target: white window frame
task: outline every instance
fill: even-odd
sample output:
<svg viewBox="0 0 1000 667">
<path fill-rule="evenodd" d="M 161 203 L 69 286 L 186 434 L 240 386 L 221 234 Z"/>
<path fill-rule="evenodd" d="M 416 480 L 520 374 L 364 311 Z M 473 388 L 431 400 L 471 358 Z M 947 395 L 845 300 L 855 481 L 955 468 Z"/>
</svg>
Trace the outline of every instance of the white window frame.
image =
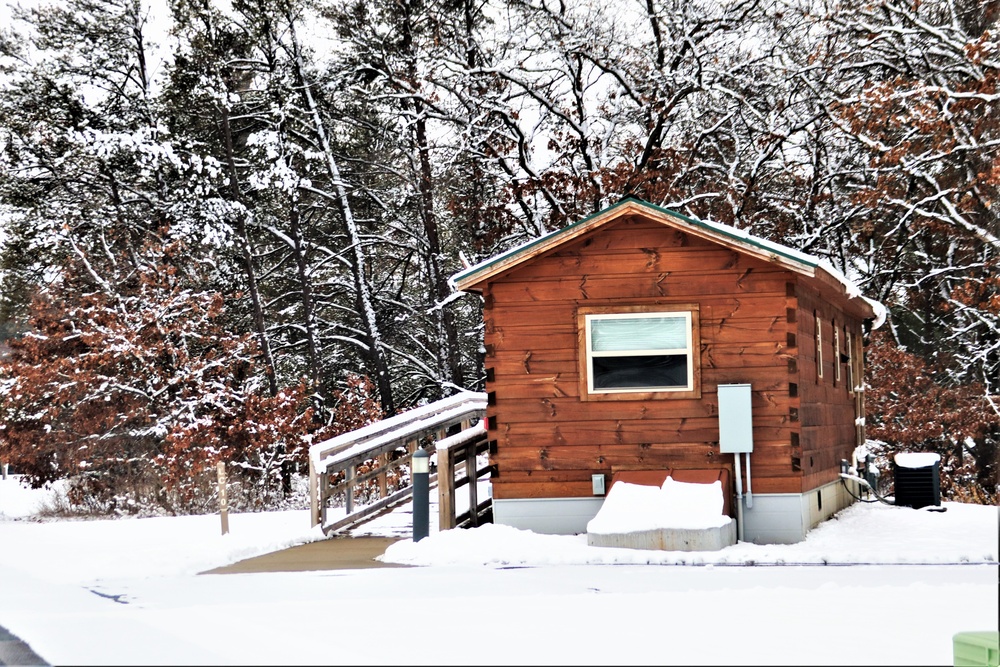
<svg viewBox="0 0 1000 667">
<path fill-rule="evenodd" d="M 834 322 L 834 350 L 835 374 L 834 381 L 836 383 L 841 381 L 841 371 L 840 348 L 840 341 L 839 330 Z"/>
<path fill-rule="evenodd" d="M 644 394 L 668 392 L 691 392 L 696 391 L 693 335 L 692 312 L 687 310 L 681 311 L 662 310 L 664 311 L 593 313 L 584 315 L 586 360 L 587 390 L 589 394 Z M 594 384 L 592 360 L 596 357 L 626 357 L 659 355 L 686 356 L 687 377 L 685 386 L 672 386 L 634 387 L 595 389 Z M 631 319 L 640 320 L 653 318 L 683 318 L 685 333 L 685 347 L 603 352 L 594 352 L 590 324 L 595 320 L 610 319 Z"/>
<path fill-rule="evenodd" d="M 819 315 L 815 313 L 815 326 L 816 330 L 815 334 L 816 340 L 816 353 L 817 375 L 817 380 L 823 379 L 823 356 L 822 333 L 822 321 Z"/>
<path fill-rule="evenodd" d="M 845 329 L 846 346 L 848 361 L 847 360 L 848 372 L 848 390 L 850 394 L 855 394 L 855 379 L 854 356 L 852 333 L 848 330 Z"/>
</svg>

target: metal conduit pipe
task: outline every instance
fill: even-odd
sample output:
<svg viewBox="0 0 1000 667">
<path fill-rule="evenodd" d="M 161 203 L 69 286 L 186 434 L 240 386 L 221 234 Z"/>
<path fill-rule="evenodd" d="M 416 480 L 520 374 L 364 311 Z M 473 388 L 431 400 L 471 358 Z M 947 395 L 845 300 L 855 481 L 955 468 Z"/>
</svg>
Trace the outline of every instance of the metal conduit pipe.
<svg viewBox="0 0 1000 667">
<path fill-rule="evenodd" d="M 739 542 L 744 541 L 743 497 L 742 489 L 741 458 L 738 452 L 734 457 L 735 461 L 735 475 L 737 503 L 737 530 L 738 534 L 737 538 Z"/>
</svg>

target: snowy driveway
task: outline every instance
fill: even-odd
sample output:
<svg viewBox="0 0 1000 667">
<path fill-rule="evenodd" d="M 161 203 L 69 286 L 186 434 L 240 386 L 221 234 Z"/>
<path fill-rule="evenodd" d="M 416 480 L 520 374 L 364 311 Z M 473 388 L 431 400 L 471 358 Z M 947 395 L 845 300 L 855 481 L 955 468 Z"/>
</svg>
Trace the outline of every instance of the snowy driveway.
<svg viewBox="0 0 1000 667">
<path fill-rule="evenodd" d="M 203 570 L 322 537 L 303 511 L 231 515 L 231 533 L 221 537 L 218 516 L 83 521 L 0 520 L 0 623 L 52 664 L 526 664 L 789 664 L 952 664 L 952 636 L 958 632 L 998 628 L 997 508 L 946 503 L 947 512 L 935 513 L 875 505 L 855 505 L 813 531 L 797 545 L 736 545 L 718 552 L 655 552 L 587 547 L 585 536 L 548 536 L 490 524 L 476 529 L 435 532 L 417 544 L 405 539 L 390 546 L 384 559 L 422 567 L 199 576 Z M 401 537 L 407 533 L 407 513 L 399 510 L 366 526 L 368 533 Z M 15 504 L 8 487 L 0 497 L 10 518 Z"/>
<path fill-rule="evenodd" d="M 997 565 L 936 565 L 724 567 L 580 565 L 505 569 L 464 566 L 288 573 L 165 577 L 108 581 L 93 587 L 42 583 L 3 567 L 4 593 L 0 619 L 52 664 L 902 664 L 951 664 L 954 632 L 997 628 Z"/>
</svg>

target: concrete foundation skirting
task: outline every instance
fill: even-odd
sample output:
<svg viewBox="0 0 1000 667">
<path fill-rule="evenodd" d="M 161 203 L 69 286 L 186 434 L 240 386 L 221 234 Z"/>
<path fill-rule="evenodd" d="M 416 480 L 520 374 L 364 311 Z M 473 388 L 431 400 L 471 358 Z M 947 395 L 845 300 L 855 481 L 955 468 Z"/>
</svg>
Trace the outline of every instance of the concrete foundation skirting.
<svg viewBox="0 0 1000 667">
<path fill-rule="evenodd" d="M 839 480 L 804 493 L 786 494 L 753 494 L 752 506 L 747 506 L 746 496 L 743 501 L 744 541 L 760 544 L 789 544 L 803 541 L 809 530 L 851 504 L 853 499 Z M 494 522 L 544 534 L 585 534 L 587 524 L 599 511 L 603 503 L 603 496 L 577 498 L 493 499 Z"/>
<path fill-rule="evenodd" d="M 595 516 L 602 506 L 604 496 L 578 498 L 551 498 L 493 499 L 493 507 L 494 523 L 512 526 L 519 529 L 545 534 L 581 534 L 586 532 L 587 523 Z"/>
<path fill-rule="evenodd" d="M 699 529 L 666 528 L 607 534 L 587 533 L 588 546 L 617 547 L 637 549 L 677 551 L 716 551 L 737 543 L 737 529 L 736 522 L 731 519 L 723 526 Z"/>
<path fill-rule="evenodd" d="M 759 544 L 789 544 L 803 541 L 808 531 L 854 502 L 839 480 L 801 494 L 753 494 L 752 506 L 748 506 L 746 495 L 743 499 L 743 541 Z"/>
</svg>

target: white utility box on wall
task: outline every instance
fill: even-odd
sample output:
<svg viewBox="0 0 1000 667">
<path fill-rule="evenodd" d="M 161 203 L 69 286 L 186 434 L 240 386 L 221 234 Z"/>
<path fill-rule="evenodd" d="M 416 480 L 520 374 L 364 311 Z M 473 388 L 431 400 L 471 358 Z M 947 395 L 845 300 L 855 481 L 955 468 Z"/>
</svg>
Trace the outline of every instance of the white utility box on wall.
<svg viewBox="0 0 1000 667">
<path fill-rule="evenodd" d="M 721 384 L 718 385 L 719 444 L 721 453 L 751 453 L 753 449 L 752 416 L 751 403 L 751 384 Z"/>
</svg>

